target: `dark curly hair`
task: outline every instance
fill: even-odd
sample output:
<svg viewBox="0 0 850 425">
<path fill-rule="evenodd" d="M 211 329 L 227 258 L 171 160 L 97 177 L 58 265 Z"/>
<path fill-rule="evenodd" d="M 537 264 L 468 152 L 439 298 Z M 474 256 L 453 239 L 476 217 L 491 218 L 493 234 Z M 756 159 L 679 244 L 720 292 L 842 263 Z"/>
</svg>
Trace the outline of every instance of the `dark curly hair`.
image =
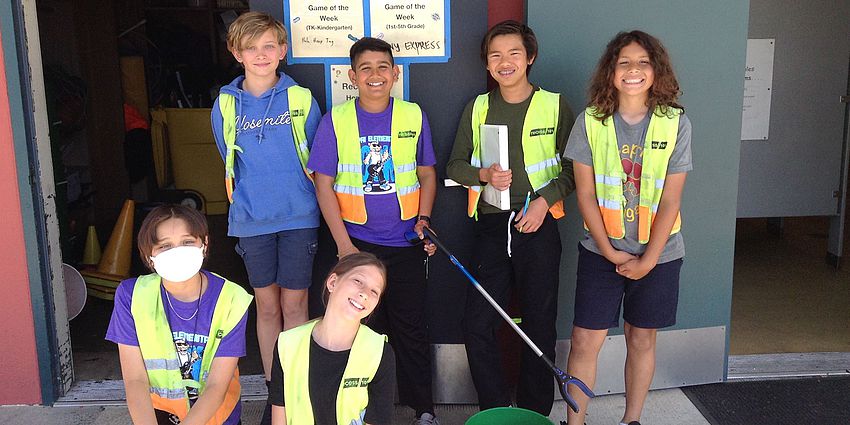
<svg viewBox="0 0 850 425">
<path fill-rule="evenodd" d="M 599 61 L 591 79 L 589 91 L 589 106 L 595 109 L 594 117 L 603 122 L 619 108 L 618 92 L 613 83 L 614 72 L 620 52 L 626 46 L 634 42 L 638 44 L 647 51 L 654 74 L 654 81 L 648 93 L 647 105 L 650 111 L 656 111 L 657 106 L 660 114 L 667 115 L 671 114 L 674 108 L 684 112 L 684 108 L 677 101 L 680 94 L 680 88 L 672 67 L 668 53 L 660 41 L 653 36 L 639 30 L 634 30 L 627 32 L 619 32 L 608 44 L 605 51 Z"/>
</svg>

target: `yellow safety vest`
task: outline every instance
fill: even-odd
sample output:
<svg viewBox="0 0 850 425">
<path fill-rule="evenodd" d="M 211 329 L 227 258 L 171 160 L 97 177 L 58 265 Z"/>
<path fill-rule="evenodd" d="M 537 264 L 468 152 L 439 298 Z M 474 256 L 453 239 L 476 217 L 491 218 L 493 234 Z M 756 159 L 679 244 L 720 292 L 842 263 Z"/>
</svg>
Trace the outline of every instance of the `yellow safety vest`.
<svg viewBox="0 0 850 425">
<path fill-rule="evenodd" d="M 312 181 L 312 172 L 306 167 L 309 156 L 309 149 L 307 145 L 306 128 L 306 121 L 312 105 L 312 96 L 309 89 L 298 86 L 291 86 L 286 89 L 288 97 L 289 113 L 295 148 L 303 169 L 308 178 Z M 228 199 L 232 204 L 233 200 L 232 195 L 235 188 L 235 155 L 237 151 L 242 153 L 242 148 L 236 144 L 237 131 L 236 126 L 236 109 L 234 96 L 222 92 L 219 96 L 219 109 L 223 118 L 223 136 L 226 148 L 225 157 L 225 183 Z"/>
<path fill-rule="evenodd" d="M 368 384 L 373 380 L 381 361 L 386 337 L 361 324 L 354 340 L 338 391 L 336 401 L 336 416 L 338 425 L 361 425 L 368 403 Z M 313 320 L 301 326 L 282 332 L 278 340 L 277 346 L 284 377 L 284 399 L 288 425 L 314 425 L 313 409 L 309 394 L 309 353 L 312 331 L 318 320 Z"/>
<path fill-rule="evenodd" d="M 560 157 L 557 147 L 556 138 L 559 116 L 559 94 L 538 89 L 533 95 L 523 123 L 522 138 L 523 158 L 526 172 L 532 187 L 535 192 L 547 185 L 561 173 Z M 480 125 L 486 123 L 486 119 L 489 108 L 489 93 L 478 96 L 474 101 L 472 113 L 472 136 L 473 150 L 470 160 L 470 165 L 481 168 L 480 137 Z M 477 218 L 477 207 L 480 197 L 482 186 L 470 186 L 468 190 L 468 216 Z M 559 219 L 564 216 L 563 200 L 559 200 L 548 209 L 555 219 Z"/>
<path fill-rule="evenodd" d="M 343 220 L 356 224 L 364 224 L 367 220 L 363 184 L 363 160 L 360 143 L 360 133 L 356 113 L 355 100 L 353 99 L 333 108 L 331 113 L 334 131 L 337 139 L 338 157 L 337 173 L 335 177 L 333 188 L 337 198 Z M 396 181 L 396 189 L 402 220 L 407 220 L 417 216 L 419 211 L 420 186 L 416 171 L 417 167 L 416 156 L 418 140 L 422 130 L 422 114 L 419 105 L 398 99 L 393 99 L 391 131 L 391 149 Z"/>
<path fill-rule="evenodd" d="M 253 298 L 238 285 L 226 280 L 216 303 L 200 371 L 200 381 L 183 379 L 180 369 L 180 364 L 160 292 L 161 278 L 156 273 L 142 276 L 137 279 L 132 296 L 131 311 L 135 324 L 139 345 L 147 372 L 150 386 L 150 392 L 154 408 L 172 413 L 183 420 L 189 412 L 189 402 L 186 387 L 198 388 L 198 395 L 203 394 L 211 365 L 222 338 L 232 331 L 244 315 Z M 240 399 L 241 390 L 237 368 L 231 380 L 223 402 L 207 424 L 212 425 L 222 424 L 229 416 Z"/>
<path fill-rule="evenodd" d="M 585 121 L 587 137 L 591 148 L 597 200 L 608 236 L 613 239 L 621 239 L 625 237 L 625 206 L 626 202 L 623 192 L 623 185 L 627 178 L 622 163 L 612 116 L 607 118 L 604 122 L 598 121 L 594 107 L 585 110 Z M 643 148 L 643 152 L 638 213 L 638 239 L 641 244 L 648 243 L 651 229 L 662 195 L 667 172 L 668 163 L 675 147 L 678 133 L 680 110 L 671 107 L 666 114 L 657 107 L 650 119 Z M 681 216 L 677 215 L 671 234 L 679 233 L 681 226 Z"/>
</svg>

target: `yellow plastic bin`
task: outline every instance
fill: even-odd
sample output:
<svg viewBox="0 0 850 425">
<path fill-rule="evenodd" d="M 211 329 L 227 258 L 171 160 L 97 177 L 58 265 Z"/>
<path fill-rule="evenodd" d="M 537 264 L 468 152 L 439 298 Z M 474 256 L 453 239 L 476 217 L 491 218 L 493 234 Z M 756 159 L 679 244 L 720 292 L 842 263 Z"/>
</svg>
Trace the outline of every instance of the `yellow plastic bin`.
<svg viewBox="0 0 850 425">
<path fill-rule="evenodd" d="M 209 215 L 226 214 L 228 205 L 224 184 L 224 165 L 216 146 L 212 132 L 209 108 L 165 108 L 163 113 L 153 114 L 155 121 L 165 119 L 161 124 L 162 130 L 152 132 L 154 138 L 165 138 L 167 142 L 168 160 L 162 158 L 163 150 L 159 150 L 158 156 L 155 160 L 158 170 L 170 160 L 175 189 L 196 190 L 205 198 L 205 213 Z M 154 145 L 162 145 L 162 141 L 154 140 Z"/>
</svg>

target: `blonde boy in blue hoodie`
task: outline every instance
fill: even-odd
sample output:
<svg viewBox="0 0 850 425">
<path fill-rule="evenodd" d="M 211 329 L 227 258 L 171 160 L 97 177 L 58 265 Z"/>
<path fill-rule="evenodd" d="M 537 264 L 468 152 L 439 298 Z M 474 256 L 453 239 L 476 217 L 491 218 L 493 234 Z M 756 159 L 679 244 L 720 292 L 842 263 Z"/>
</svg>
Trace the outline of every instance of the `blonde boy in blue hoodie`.
<svg viewBox="0 0 850 425">
<path fill-rule="evenodd" d="M 268 14 L 247 11 L 229 26 L 227 41 L 228 48 L 246 72 L 222 88 L 213 108 L 211 120 L 217 146 L 225 163 L 226 185 L 230 202 L 228 235 L 239 238 L 236 250 L 242 257 L 246 267 L 250 284 L 254 288 L 258 310 L 257 331 L 264 371 L 268 382 L 274 344 L 281 331 L 300 325 L 307 320 L 307 290 L 311 282 L 312 263 L 317 249 L 317 231 L 320 213 L 310 172 L 306 167 L 310 146 L 321 116 L 317 103 L 308 89 L 301 87 L 290 77 L 277 69 L 287 52 L 287 33 L 283 25 Z"/>
</svg>

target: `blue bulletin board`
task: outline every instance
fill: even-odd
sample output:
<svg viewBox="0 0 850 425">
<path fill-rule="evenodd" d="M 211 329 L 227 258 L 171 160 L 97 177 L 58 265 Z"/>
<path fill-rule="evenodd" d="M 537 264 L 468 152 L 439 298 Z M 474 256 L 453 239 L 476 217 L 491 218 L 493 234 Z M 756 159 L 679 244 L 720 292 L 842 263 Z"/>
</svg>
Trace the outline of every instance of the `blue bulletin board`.
<svg viewBox="0 0 850 425">
<path fill-rule="evenodd" d="M 283 0 L 283 21 L 288 30 L 289 44 L 287 64 L 321 64 L 324 68 L 327 109 L 356 95 L 356 90 L 348 85 L 347 67 L 350 63 L 348 52 L 351 45 L 361 37 L 368 36 L 386 40 L 393 48 L 394 59 L 401 71 L 398 87 L 393 96 L 410 99 L 409 65 L 416 63 L 437 63 L 448 62 L 451 57 L 451 9 L 449 0 L 364 0 L 360 2 L 342 2 L 338 0 Z"/>
<path fill-rule="evenodd" d="M 487 91 L 487 72 L 480 58 L 480 43 L 487 29 L 487 0 L 439 1 L 447 7 L 444 21 L 452 27 L 445 35 L 453 34 L 447 54 L 439 62 L 432 58 L 417 58 L 421 63 L 398 57 L 396 62 L 403 63 L 404 95 L 407 100 L 417 103 L 427 115 L 437 162 L 438 181 L 446 179 L 445 166 L 450 155 L 460 118 L 466 105 L 478 95 Z M 429 336 L 433 344 L 462 344 L 461 324 L 469 283 L 444 256 L 434 256 L 429 263 L 428 291 L 426 299 Z M 473 257 L 473 227 L 466 216 L 467 192 L 461 187 L 442 187 L 438 188 L 432 219 L 434 227 L 444 234 L 444 240 L 458 257 L 465 260 Z M 290 57 L 282 69 L 303 87 L 309 88 L 325 112 L 330 111 L 330 94 L 327 87 L 330 66 L 324 64 L 350 64 L 346 53 L 346 58 L 329 58 L 320 62 L 294 63 Z M 337 260 L 335 243 L 323 225 L 319 231 L 319 249 L 313 274 L 314 280 L 310 295 L 311 311 L 322 311 L 321 288 L 327 272 Z M 251 0 L 251 10 L 266 12 L 281 20 L 290 32 L 289 18 L 284 16 L 284 3 L 280 0 Z M 450 20 L 449 16 L 464 18 Z"/>
</svg>

